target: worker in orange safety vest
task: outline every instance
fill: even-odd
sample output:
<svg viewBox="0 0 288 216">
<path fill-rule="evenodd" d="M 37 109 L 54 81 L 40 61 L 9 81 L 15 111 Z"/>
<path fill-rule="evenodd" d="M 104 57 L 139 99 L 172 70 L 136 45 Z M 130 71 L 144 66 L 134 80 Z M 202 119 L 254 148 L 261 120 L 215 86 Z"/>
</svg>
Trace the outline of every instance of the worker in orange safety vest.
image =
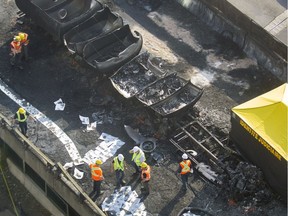
<svg viewBox="0 0 288 216">
<path fill-rule="evenodd" d="M 21 39 L 20 42 L 23 50 L 25 61 L 28 61 L 28 46 L 29 42 L 28 38 L 28 34 L 23 32 L 19 32 L 18 35 L 20 38 Z"/>
<path fill-rule="evenodd" d="M 141 174 L 142 194 L 145 196 L 149 195 L 150 191 L 149 186 L 148 182 L 149 183 L 151 176 L 150 171 L 151 173 L 151 169 L 150 167 L 147 163 L 143 162 L 141 164 Z"/>
<path fill-rule="evenodd" d="M 189 173 L 191 173 L 193 172 L 192 165 L 191 161 L 188 158 L 188 156 L 185 152 L 182 156 L 182 158 L 183 160 L 179 163 L 178 174 L 180 174 L 182 183 L 183 184 L 181 189 L 186 191 L 187 189 L 188 179 Z"/>
<path fill-rule="evenodd" d="M 22 64 L 21 66 L 22 52 L 22 47 L 21 40 L 20 36 L 15 36 L 10 44 L 11 51 L 10 54 L 13 57 L 10 60 L 11 65 L 14 66 L 14 65 L 21 69 L 23 69 Z"/>
<path fill-rule="evenodd" d="M 91 177 L 93 181 L 93 189 L 91 193 L 89 195 L 94 202 L 99 196 L 103 194 L 103 192 L 101 190 L 101 183 L 104 179 L 103 173 L 101 168 L 100 166 L 102 163 L 103 162 L 99 159 L 97 159 L 95 163 L 96 164 L 90 164 L 89 166 L 91 170 Z"/>
</svg>

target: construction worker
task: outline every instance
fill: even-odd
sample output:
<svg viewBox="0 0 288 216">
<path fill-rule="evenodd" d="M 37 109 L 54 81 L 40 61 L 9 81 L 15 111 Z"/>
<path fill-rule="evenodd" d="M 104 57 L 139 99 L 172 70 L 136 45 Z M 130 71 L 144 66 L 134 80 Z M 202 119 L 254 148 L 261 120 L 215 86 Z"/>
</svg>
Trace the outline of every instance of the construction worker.
<svg viewBox="0 0 288 216">
<path fill-rule="evenodd" d="M 143 162 L 141 164 L 141 183 L 143 187 L 141 188 L 142 190 L 142 194 L 145 195 L 149 195 L 150 191 L 149 188 L 149 184 L 148 184 L 150 180 L 151 176 L 150 173 L 151 169 L 149 165 L 147 163 Z"/>
<path fill-rule="evenodd" d="M 116 189 L 118 189 L 122 186 L 120 185 L 125 185 L 126 182 L 122 179 L 124 179 L 124 170 L 125 166 L 124 157 L 122 154 L 118 154 L 118 156 L 114 157 L 112 162 L 111 165 L 111 172 L 113 172 L 114 171 L 116 175 Z"/>
<path fill-rule="evenodd" d="M 10 60 L 11 65 L 14 66 L 14 65 L 21 69 L 23 69 L 23 66 L 21 65 L 22 53 L 22 47 L 21 40 L 20 36 L 14 36 L 13 40 L 10 44 L 11 51 L 10 55 L 13 57 Z"/>
<path fill-rule="evenodd" d="M 134 146 L 133 149 L 130 150 L 129 153 L 133 153 L 132 158 L 133 165 L 135 169 L 135 173 L 133 173 L 133 175 L 140 174 L 141 170 L 141 163 L 145 162 L 146 160 L 144 152 L 137 146 Z"/>
<path fill-rule="evenodd" d="M 91 177 L 93 181 L 93 189 L 91 193 L 89 195 L 94 202 L 99 196 L 103 194 L 103 191 L 101 191 L 101 183 L 104 179 L 103 173 L 101 168 L 100 167 L 101 163 L 102 165 L 102 161 L 99 159 L 97 159 L 95 163 L 96 164 L 90 164 L 89 166 L 91 170 Z"/>
<path fill-rule="evenodd" d="M 192 165 L 191 161 L 188 158 L 188 156 L 185 152 L 182 156 L 182 158 L 183 160 L 179 163 L 178 174 L 180 174 L 183 186 L 182 184 L 182 190 L 187 190 L 188 178 L 190 172 L 193 172 Z"/>
<path fill-rule="evenodd" d="M 20 42 L 23 50 L 25 61 L 28 61 L 29 57 L 28 59 L 28 46 L 29 42 L 28 38 L 28 34 L 23 32 L 19 32 L 18 35 L 20 38 L 21 39 Z"/>
<path fill-rule="evenodd" d="M 14 125 L 16 120 L 17 121 L 21 130 L 21 133 L 28 138 L 27 133 L 27 128 L 28 130 L 27 123 L 27 119 L 32 116 L 30 116 L 30 113 L 29 113 L 22 107 L 21 106 L 15 114 L 14 117 Z"/>
</svg>

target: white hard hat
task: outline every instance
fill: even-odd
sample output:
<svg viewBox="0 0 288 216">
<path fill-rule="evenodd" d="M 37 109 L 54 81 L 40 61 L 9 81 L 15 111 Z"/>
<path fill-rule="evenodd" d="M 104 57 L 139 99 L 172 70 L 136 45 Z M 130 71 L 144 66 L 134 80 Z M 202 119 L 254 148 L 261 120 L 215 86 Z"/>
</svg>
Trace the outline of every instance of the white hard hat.
<svg viewBox="0 0 288 216">
<path fill-rule="evenodd" d="M 188 156 L 185 152 L 182 156 L 182 159 L 187 160 L 188 158 Z"/>
<path fill-rule="evenodd" d="M 134 146 L 132 150 L 133 154 L 134 153 L 140 150 L 141 149 L 137 146 Z"/>
<path fill-rule="evenodd" d="M 124 160 L 124 156 L 122 154 L 118 154 L 118 157 L 119 161 L 123 161 Z"/>
</svg>

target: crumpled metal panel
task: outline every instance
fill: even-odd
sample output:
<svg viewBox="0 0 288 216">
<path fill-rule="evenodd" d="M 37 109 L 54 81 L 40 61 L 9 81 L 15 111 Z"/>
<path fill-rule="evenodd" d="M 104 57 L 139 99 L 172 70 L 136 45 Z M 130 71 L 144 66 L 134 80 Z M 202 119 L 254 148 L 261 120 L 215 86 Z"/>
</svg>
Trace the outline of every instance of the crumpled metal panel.
<svg viewBox="0 0 288 216">
<path fill-rule="evenodd" d="M 141 34 L 134 30 L 134 35 L 131 31 L 129 25 L 126 25 L 108 34 L 104 37 L 99 38 L 87 43 L 83 50 L 83 57 L 86 62 L 92 67 L 98 71 L 110 74 L 113 74 L 116 70 L 136 56 L 137 56 L 140 51 L 142 47 L 143 41 Z"/>
</svg>

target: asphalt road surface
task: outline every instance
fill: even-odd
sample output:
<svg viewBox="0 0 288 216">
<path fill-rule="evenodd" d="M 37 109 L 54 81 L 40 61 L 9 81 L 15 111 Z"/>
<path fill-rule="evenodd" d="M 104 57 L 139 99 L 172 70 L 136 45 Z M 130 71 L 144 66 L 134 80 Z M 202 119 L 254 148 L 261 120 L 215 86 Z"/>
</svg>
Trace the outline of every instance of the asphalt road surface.
<svg viewBox="0 0 288 216">
<path fill-rule="evenodd" d="M 16 24 L 16 14 L 18 10 L 13 1 L 1 0 L 0 19 L 1 23 L 0 50 L 1 59 L 0 66 L 0 77 L 10 88 L 56 123 L 75 143 L 80 155 L 84 156 L 87 152 L 95 147 L 95 142 L 101 133 L 105 132 L 118 137 L 126 143 L 119 151 L 123 153 L 129 162 L 128 150 L 132 148 L 133 142 L 124 129 L 123 125 L 127 124 L 139 127 L 139 131 L 150 136 L 158 132 L 163 120 L 156 119 L 147 109 L 134 101 L 123 98 L 113 87 L 108 79 L 103 77 L 92 70 L 79 58 L 70 54 L 62 43 L 54 41 L 50 35 L 29 19 L 25 19 L 23 24 Z M 211 30 L 201 21 L 172 1 L 165 1 L 156 11 L 148 12 L 138 4 L 130 5 L 123 0 L 114 3 L 108 2 L 109 6 L 123 17 L 125 22 L 129 24 L 133 30 L 140 32 L 144 38 L 143 49 L 160 59 L 162 69 L 176 71 L 180 76 L 205 89 L 204 94 L 191 111 L 198 119 L 215 133 L 223 137 L 229 135 L 230 125 L 230 111 L 232 107 L 279 86 L 281 82 L 259 66 L 253 59 L 247 58 L 240 48 L 226 38 Z M 165 155 L 165 164 L 158 166 L 151 161 L 153 172 L 151 183 L 151 194 L 144 201 L 146 209 L 151 215 L 177 215 L 180 210 L 189 205 L 206 210 L 216 215 L 286 215 L 287 209 L 283 203 L 275 196 L 266 204 L 251 205 L 253 197 L 249 197 L 250 202 L 235 202 L 230 194 L 225 193 L 218 187 L 201 179 L 195 175 L 189 180 L 193 190 L 188 190 L 185 194 L 180 191 L 181 183 L 174 173 L 177 169 L 179 159 L 179 155 L 175 153 L 176 149 L 167 141 L 169 134 L 162 135 L 157 149 Z M 57 138 L 42 125 L 30 122 L 29 138 L 46 154 L 54 160 L 64 164 L 71 161 L 69 156 Z M 30 62 L 24 64 L 24 71 L 10 66 L 9 61 L 9 44 L 14 34 L 20 30 L 28 33 L 31 41 L 29 51 L 31 58 Z M 112 114 L 112 122 L 107 120 L 104 124 L 97 127 L 97 131 L 87 132 L 79 120 L 79 115 L 92 117 L 92 113 Z M 0 112 L 10 116 L 16 111 L 18 106 L 4 94 L 0 92 Z M 105 190 L 111 195 L 114 183 L 114 175 L 109 173 L 110 159 L 103 166 L 106 179 Z M 61 97 L 66 104 L 65 112 L 54 111 L 54 102 Z M 89 193 L 91 189 L 91 183 L 87 177 L 78 183 Z M 134 170 L 128 161 L 127 180 L 134 184 L 130 176 Z M 139 184 L 136 189 L 139 193 Z M 30 209 L 34 209 L 32 203 Z"/>
</svg>

